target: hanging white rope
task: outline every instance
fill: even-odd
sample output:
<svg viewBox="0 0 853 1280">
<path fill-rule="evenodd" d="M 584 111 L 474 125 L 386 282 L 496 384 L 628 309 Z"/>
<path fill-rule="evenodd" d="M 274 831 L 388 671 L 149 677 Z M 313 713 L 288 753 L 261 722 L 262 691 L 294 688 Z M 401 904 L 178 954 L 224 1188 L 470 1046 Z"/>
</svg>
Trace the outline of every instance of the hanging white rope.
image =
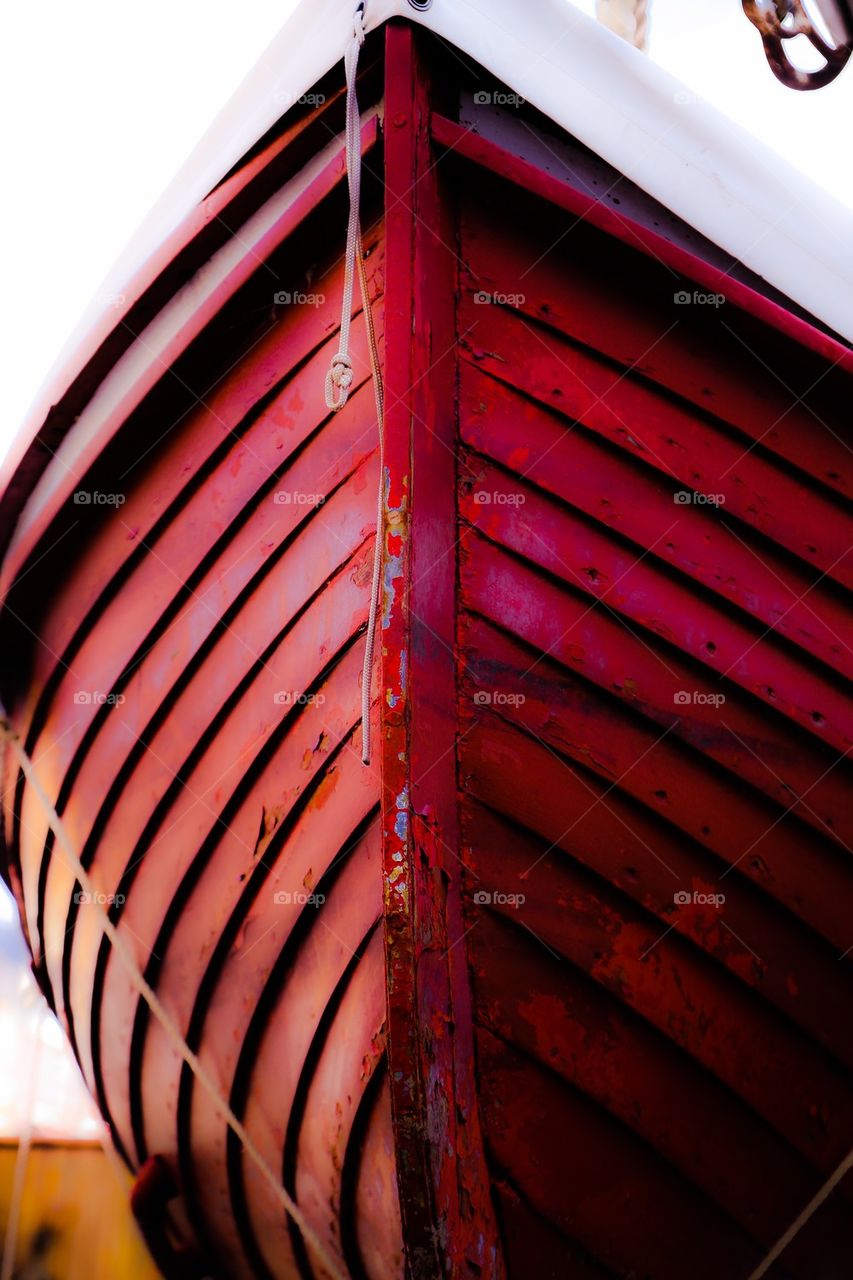
<svg viewBox="0 0 853 1280">
<path fill-rule="evenodd" d="M 337 411 L 346 404 L 353 379 L 349 348 L 355 261 L 356 252 L 360 253 L 360 186 L 361 174 L 360 123 L 356 92 L 356 81 L 359 52 L 365 37 L 363 22 L 365 5 L 361 2 L 356 8 L 353 21 L 353 33 L 345 53 L 346 95 L 345 130 L 346 163 L 349 198 L 349 206 L 344 271 L 344 283 L 339 344 L 339 350 L 333 357 L 325 381 L 325 398 L 328 409 Z"/>
<path fill-rule="evenodd" d="M 368 299 L 367 282 L 359 238 L 358 259 L 359 272 L 364 304 L 364 313 L 368 333 L 378 426 L 378 479 L 375 539 L 370 601 L 362 679 L 362 760 L 365 765 L 370 765 L 371 753 L 370 713 L 371 709 L 371 688 L 377 618 L 380 595 L 384 524 L 384 444 L 383 431 L 384 409 L 384 395 L 371 311 Z"/>
<path fill-rule="evenodd" d="M 227 1125 L 240 1141 L 247 1155 L 259 1170 L 285 1211 L 299 1228 L 306 1242 L 336 1280 L 348 1280 L 346 1275 L 272 1170 L 245 1127 L 222 1096 L 213 1078 L 199 1058 L 189 1047 L 179 1028 L 143 975 L 135 958 L 109 916 L 97 885 L 84 867 L 53 803 L 45 790 L 30 758 L 0 704 L 0 734 L 10 742 L 27 782 L 31 786 L 56 837 L 56 848 L 61 850 L 67 860 L 67 865 L 100 914 L 103 929 L 116 955 L 124 966 L 133 986 L 162 1027 L 171 1043 L 210 1098 Z"/>
<path fill-rule="evenodd" d="M 345 54 L 346 91 L 346 163 L 348 182 L 349 205 L 344 272 L 344 283 L 339 345 L 326 376 L 325 395 L 327 407 L 336 412 L 346 404 L 353 379 L 352 362 L 349 350 L 354 278 L 357 270 L 363 307 L 376 407 L 379 447 L 379 476 L 377 500 L 376 534 L 368 624 L 362 678 L 362 759 L 365 764 L 370 764 L 371 752 L 370 718 L 372 673 L 380 586 L 384 521 L 383 485 L 384 467 L 383 436 L 384 392 L 364 261 L 360 215 L 361 149 L 360 140 L 360 119 L 356 88 L 359 52 L 365 37 L 364 23 L 365 3 L 359 3 L 355 9 L 352 36 Z"/>
</svg>

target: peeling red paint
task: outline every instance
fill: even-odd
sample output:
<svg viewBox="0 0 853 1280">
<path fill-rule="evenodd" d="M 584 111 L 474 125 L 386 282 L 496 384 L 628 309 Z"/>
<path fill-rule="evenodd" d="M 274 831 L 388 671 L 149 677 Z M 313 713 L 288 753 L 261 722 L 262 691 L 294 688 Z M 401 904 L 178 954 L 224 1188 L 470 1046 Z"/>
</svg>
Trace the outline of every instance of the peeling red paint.
<svg viewBox="0 0 853 1280">
<path fill-rule="evenodd" d="M 290 273 L 322 242 L 330 257 L 307 274 L 327 295 L 324 310 L 287 318 L 271 308 L 248 263 L 222 326 L 214 308 L 198 318 L 202 362 L 176 341 L 173 356 L 207 389 L 211 368 L 228 370 L 187 413 L 175 379 L 156 377 L 100 427 L 91 462 L 134 476 L 124 509 L 100 514 L 73 545 L 69 512 L 34 493 L 2 572 L 14 589 L 0 623 L 25 652 L 12 714 L 99 886 L 128 896 L 114 916 L 183 1030 L 343 1267 L 387 1280 L 460 1280 L 744 1277 L 853 1145 L 850 804 L 850 656 L 849 371 L 828 368 L 838 344 L 750 284 L 734 280 L 724 324 L 698 308 L 672 318 L 672 271 L 721 271 L 590 197 L 580 170 L 546 173 L 514 153 L 519 135 L 495 112 L 496 142 L 451 120 L 463 75 L 447 53 L 391 23 L 384 59 L 362 73 L 385 108 L 382 184 L 366 183 L 367 267 L 380 335 L 387 396 L 375 768 L 362 769 L 355 743 L 378 477 L 368 359 L 360 323 L 352 329 L 357 380 L 345 412 L 327 419 L 320 395 L 342 293 L 339 246 L 327 240 L 344 166 L 337 154 L 264 248 Z M 10 872 L 39 968 L 129 1164 L 147 1169 L 151 1151 L 168 1153 L 184 1218 L 232 1276 L 307 1273 L 312 1263 L 129 986 L 60 860 L 30 791 L 10 774 L 7 820 Z M 246 215 L 341 128 L 342 83 L 207 197 L 213 236 L 234 199 Z M 844 1185 L 785 1256 L 786 1274 L 809 1280 L 853 1255 Z M 106 710 L 73 698 L 79 683 L 123 696 Z M 524 297 L 514 306 L 474 300 L 483 287 Z M 85 377 L 95 384 L 116 360 L 117 339 Z M 288 499 L 323 489 L 319 511 Z M 380 137 L 375 119 L 362 129 L 366 149 Z M 167 416 L 176 430 L 148 448 Z"/>
</svg>

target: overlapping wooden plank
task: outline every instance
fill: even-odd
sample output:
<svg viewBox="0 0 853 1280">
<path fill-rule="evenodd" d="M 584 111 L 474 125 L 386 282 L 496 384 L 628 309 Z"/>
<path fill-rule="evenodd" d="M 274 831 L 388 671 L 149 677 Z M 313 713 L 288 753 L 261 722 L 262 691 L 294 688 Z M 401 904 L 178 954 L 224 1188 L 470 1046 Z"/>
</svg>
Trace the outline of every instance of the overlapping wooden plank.
<svg viewBox="0 0 853 1280">
<path fill-rule="evenodd" d="M 300 718 L 298 731 L 310 743 L 336 723 L 333 711 L 343 679 L 357 670 L 357 657 L 352 658 L 343 672 L 332 672 L 327 687 L 316 687 L 328 654 L 340 652 L 350 641 L 365 608 L 364 583 L 369 551 L 367 547 L 352 567 L 334 580 L 293 628 L 283 627 L 283 636 L 276 635 L 264 660 L 223 693 L 221 705 L 213 696 L 205 702 L 202 686 L 190 686 L 176 706 L 176 718 L 196 731 L 196 742 L 188 754 L 174 755 L 182 740 L 167 732 L 155 738 L 122 791 L 130 797 L 139 786 L 150 802 L 125 814 L 123 805 L 111 814 L 93 856 L 98 877 L 107 893 L 129 897 L 129 922 L 135 935 L 150 946 L 170 898 L 170 888 L 146 862 L 152 849 L 163 855 L 173 874 L 180 874 L 215 823 L 222 806 L 251 770 L 271 737 L 281 734 L 300 714 L 302 697 L 308 710 L 316 705 L 317 717 Z M 70 1007 L 78 1050 L 87 1073 L 92 1069 L 88 1030 L 96 948 L 101 945 L 101 929 L 96 914 L 83 912 L 66 943 L 64 979 L 73 998 Z M 232 680 L 228 646 L 212 655 L 204 678 L 210 695 L 216 690 L 213 681 Z M 248 818 L 245 839 L 250 848 L 255 848 L 260 822 Z M 297 798 L 298 786 L 280 795 L 278 806 Z M 350 701 L 337 733 L 348 727 L 352 706 Z M 142 876 L 143 891 L 133 895 L 137 876 Z M 283 692 L 289 696 L 287 702 L 275 702 Z M 306 781 L 302 770 L 296 774 L 300 782 Z M 113 914 L 121 918 L 123 905 Z"/>
<path fill-rule="evenodd" d="M 72 825 L 87 862 L 93 855 L 92 842 L 102 839 L 105 826 L 120 830 L 116 848 L 125 849 L 148 815 L 151 796 L 158 802 L 196 740 L 192 726 L 199 709 L 217 709 L 216 695 L 225 701 L 229 687 L 257 662 L 281 623 L 292 617 L 338 568 L 342 560 L 369 535 L 371 519 L 367 475 L 357 475 L 339 490 L 328 506 L 302 508 L 276 505 L 271 494 L 246 526 L 236 544 L 229 547 L 227 564 L 215 563 L 165 630 L 150 637 L 150 647 L 131 673 L 118 702 L 109 707 L 96 736 L 82 737 L 78 753 L 70 758 L 60 799 L 77 816 Z M 55 939 L 66 937 L 70 921 L 62 918 L 73 878 L 60 861 L 55 863 L 39 888 L 58 932 L 45 937 L 55 961 Z M 130 773 L 142 761 L 141 791 L 148 799 L 141 812 L 120 801 L 128 794 Z M 196 715 L 170 717 L 165 713 L 182 701 L 195 701 Z M 293 698 L 301 692 L 283 669 L 281 695 Z M 216 646 L 221 640 L 232 655 L 229 665 L 222 668 Z M 74 794 L 88 794 L 89 804 L 81 808 L 74 804 Z M 210 683 L 210 668 L 219 669 L 219 677 Z M 300 551 L 289 543 L 298 531 Z"/>
<path fill-rule="evenodd" d="M 212 529 L 238 510 L 252 490 L 297 450 L 319 423 L 322 405 L 312 393 L 316 385 L 316 366 L 304 364 L 314 352 L 332 340 L 340 311 L 342 273 L 339 267 L 317 279 L 313 293 L 325 297 L 324 306 L 270 307 L 271 329 L 230 371 L 227 367 L 196 409 L 172 425 L 152 416 L 137 429 L 136 454 L 127 459 L 122 478 L 121 533 L 117 536 L 115 521 L 98 520 L 98 507 L 79 508 L 75 515 L 91 524 L 91 538 L 77 559 L 72 583 L 57 582 L 53 605 L 40 633 L 43 644 L 36 650 L 31 695 L 41 695 L 59 657 L 71 664 L 86 632 L 102 614 L 109 598 L 131 568 L 128 561 L 144 559 L 145 546 L 158 548 L 168 526 L 176 520 L 193 520 L 194 541 L 205 547 L 215 535 Z M 380 226 L 368 246 L 367 270 L 375 296 L 376 316 L 381 336 L 382 240 Z M 370 375 L 362 346 L 353 350 L 355 380 L 352 398 Z M 216 495 L 215 510 L 204 504 Z"/>
<path fill-rule="evenodd" d="M 463 604 L 523 640 L 530 652 L 522 670 L 535 672 L 539 656 L 544 654 L 672 735 L 818 829 L 823 836 L 833 833 L 843 846 L 853 846 L 853 827 L 848 801 L 853 779 L 849 765 L 827 746 L 810 740 L 786 719 L 729 682 L 723 694 L 717 675 L 664 643 L 657 635 L 626 628 L 617 612 L 590 605 L 590 601 L 477 537 L 464 538 L 461 577 Z M 478 644 L 466 631 L 478 624 L 461 617 L 460 645 Z"/>
<path fill-rule="evenodd" d="M 524 926 L 524 905 L 514 913 L 499 917 L 480 910 L 468 939 L 475 976 L 478 1021 L 489 1032 L 510 1044 L 610 1112 L 662 1154 L 745 1231 L 769 1248 L 818 1187 L 816 1172 L 753 1113 L 687 1056 L 674 1051 L 664 1038 L 571 965 L 553 955 Z M 838 1255 L 853 1250 L 853 1230 L 847 1210 L 835 1202 L 824 1227 Z M 794 1247 L 787 1261 L 803 1277 L 812 1275 L 809 1252 Z M 696 1121 L 702 1117 L 701 1143 L 696 1141 Z"/>
<path fill-rule="evenodd" d="M 670 565 L 704 589 L 743 610 L 849 678 L 853 671 L 853 652 L 847 639 L 848 601 L 826 580 L 794 561 L 770 540 L 780 531 L 765 519 L 761 537 L 755 538 L 750 527 L 730 511 L 728 504 L 704 504 L 693 488 L 679 488 L 681 480 L 656 473 L 657 463 L 646 453 L 607 447 L 602 438 L 543 408 L 463 363 L 461 370 L 460 431 L 464 442 L 509 470 L 566 501 L 653 557 Z M 834 520 L 838 532 L 853 539 L 853 522 L 834 505 L 802 491 L 802 500 L 784 505 L 780 495 L 773 494 L 785 519 L 806 525 L 802 541 L 782 535 L 785 546 L 796 544 L 805 556 Z M 491 497 L 489 490 L 477 477 L 478 460 L 463 456 L 461 466 L 482 499 Z"/>
<path fill-rule="evenodd" d="M 845 753 L 853 743 L 853 720 L 843 684 L 822 666 L 807 664 L 766 627 L 725 611 L 631 546 L 602 531 L 595 523 L 494 469 L 482 487 L 496 496 L 491 504 L 478 503 L 473 492 L 461 496 L 461 514 L 485 536 L 539 566 L 585 596 L 589 607 L 597 603 L 623 620 L 624 628 L 662 638 L 717 677 L 723 697 L 727 683 L 738 685 L 838 752 Z M 680 691 L 673 669 L 673 697 Z"/>
<path fill-rule="evenodd" d="M 822 575 L 849 588 L 853 582 L 850 515 L 841 503 L 810 488 L 804 478 L 772 463 L 750 442 L 731 438 L 701 415 L 688 412 L 652 391 L 625 369 L 591 357 L 540 326 L 519 319 L 504 308 L 486 305 L 464 309 L 460 317 L 468 334 L 465 342 L 468 361 L 504 380 L 533 399 L 580 423 L 662 474 L 671 483 L 671 493 L 688 493 L 691 507 L 703 501 L 707 507 L 739 524 L 742 538 L 752 528 L 815 567 Z M 521 454 L 519 471 L 528 470 Z M 518 451 L 527 443 L 517 436 Z M 673 514 L 684 518 L 684 509 Z"/>
<path fill-rule="evenodd" d="M 564 790 L 578 802 L 578 817 L 602 805 L 599 824 L 618 814 L 639 844 L 646 843 L 656 856 L 630 875 L 615 848 L 598 869 L 633 897 L 720 960 L 853 1067 L 853 1033 L 836 1023 L 835 1011 L 853 1000 L 853 973 L 837 962 L 850 932 L 845 910 L 832 908 L 853 895 L 853 859 L 752 793 L 735 791 L 731 776 L 722 778 L 668 733 L 638 720 L 628 708 L 607 700 L 576 678 L 544 661 L 525 678 L 517 678 L 527 655 L 499 635 L 473 632 L 472 639 L 486 642 L 467 652 L 470 659 L 463 686 L 463 734 L 473 722 L 488 727 L 490 710 L 539 743 L 565 769 Z M 725 913 L 675 908 L 684 892 L 718 896 L 728 905 Z M 751 960 L 733 942 L 734 936 L 748 940 Z M 483 695 L 491 698 L 491 707 L 476 704 Z M 808 928 L 796 928 L 790 916 L 798 917 Z"/>
<path fill-rule="evenodd" d="M 794 344 L 781 344 L 761 330 L 740 334 L 738 320 L 722 306 L 676 303 L 683 282 L 650 262 L 578 225 L 566 239 L 564 220 L 507 185 L 484 181 L 474 201 L 468 200 L 462 215 L 462 250 L 471 273 L 466 287 L 469 299 L 479 292 L 515 299 L 512 307 L 531 322 L 545 323 L 555 336 L 561 332 L 577 346 L 601 354 L 620 368 L 671 391 L 740 433 L 744 450 L 757 443 L 827 487 L 851 497 L 850 440 L 845 408 L 850 396 L 850 376 L 831 372 L 829 363 L 805 357 Z M 482 216 L 490 201 L 502 211 L 500 219 Z M 520 353 L 514 349 L 507 353 L 516 369 L 521 366 Z M 479 305 L 474 320 L 491 308 Z M 469 339 L 476 346 L 479 323 Z"/>
<path fill-rule="evenodd" d="M 574 963 L 714 1074 L 828 1177 L 853 1144 L 853 1089 L 849 1069 L 805 1036 L 735 975 L 700 951 L 671 924 L 667 925 L 631 900 L 625 881 L 644 881 L 656 859 L 656 849 L 634 813 L 611 792 L 603 802 L 579 783 L 549 751 L 501 722 L 475 724 L 465 737 L 461 766 L 469 795 L 479 803 L 465 820 L 465 846 L 481 852 L 471 868 L 483 885 L 504 895 L 525 894 L 523 923 L 545 946 Z M 739 929 L 728 941 L 734 967 L 768 962 L 784 967 L 787 957 L 756 957 Z M 720 907 L 703 900 L 688 905 L 708 930 L 720 927 Z M 517 917 L 515 904 L 493 895 L 486 908 Z M 481 806 L 510 818 L 512 825 L 488 823 Z M 839 1011 L 833 1026 L 839 1037 L 845 1032 Z M 717 884 L 693 886 L 714 894 Z M 477 822 L 476 845 L 468 822 Z"/>
<path fill-rule="evenodd" d="M 643 1146 L 605 1112 L 592 1107 L 553 1075 L 483 1030 L 476 1039 L 483 1080 L 483 1101 L 490 1146 L 499 1165 L 511 1165 L 515 1181 L 533 1205 L 558 1229 L 562 1229 L 619 1274 L 630 1274 L 631 1269 L 659 1280 L 718 1280 L 721 1275 L 746 1275 L 762 1256 L 756 1244 L 683 1179 L 658 1154 Z M 650 1223 L 660 1219 L 662 1207 L 666 1206 L 666 1231 L 648 1229 Z M 619 1230 L 614 1230 L 613 1212 L 619 1204 Z"/>
</svg>

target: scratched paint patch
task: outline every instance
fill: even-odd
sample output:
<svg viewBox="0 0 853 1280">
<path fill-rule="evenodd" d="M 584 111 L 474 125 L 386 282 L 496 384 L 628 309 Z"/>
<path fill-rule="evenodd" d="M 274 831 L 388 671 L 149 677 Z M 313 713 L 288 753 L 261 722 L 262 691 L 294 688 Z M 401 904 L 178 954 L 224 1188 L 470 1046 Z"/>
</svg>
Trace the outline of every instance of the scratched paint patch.
<svg viewBox="0 0 853 1280">
<path fill-rule="evenodd" d="M 390 469 L 386 466 L 384 476 L 384 510 L 386 526 L 383 571 L 382 610 L 382 630 L 389 628 L 396 599 L 397 584 L 404 581 L 404 565 L 408 518 L 408 501 L 405 491 L 407 487 L 407 477 L 403 478 L 404 495 L 399 505 L 395 506 L 390 502 L 391 480 Z"/>
<path fill-rule="evenodd" d="M 394 825 L 395 832 L 401 842 L 406 842 L 408 837 L 409 825 L 409 820 L 408 811 L 398 813 Z"/>
</svg>

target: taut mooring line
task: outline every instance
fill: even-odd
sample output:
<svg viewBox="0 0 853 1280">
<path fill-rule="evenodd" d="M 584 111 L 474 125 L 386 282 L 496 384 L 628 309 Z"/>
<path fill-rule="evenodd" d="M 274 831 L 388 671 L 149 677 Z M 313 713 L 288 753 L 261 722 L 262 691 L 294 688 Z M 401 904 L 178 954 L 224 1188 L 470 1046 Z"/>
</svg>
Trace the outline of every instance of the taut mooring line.
<svg viewBox="0 0 853 1280">
<path fill-rule="evenodd" d="M 96 884 L 82 863 L 55 806 L 43 786 L 33 762 L 25 750 L 4 709 L 0 704 L 0 735 L 8 740 L 14 750 L 27 782 L 31 785 L 56 836 L 56 846 L 64 853 L 69 867 L 84 890 L 90 895 L 91 903 L 101 913 L 103 928 L 116 954 L 125 967 L 133 985 L 165 1032 L 171 1043 L 210 1098 L 268 1184 L 284 1209 L 335 1280 L 348 1280 L 347 1273 L 342 1270 L 273 1171 L 244 1126 L 225 1100 L 199 1057 L 190 1048 L 176 1023 L 144 976 L 135 958 L 112 921 Z"/>
</svg>

